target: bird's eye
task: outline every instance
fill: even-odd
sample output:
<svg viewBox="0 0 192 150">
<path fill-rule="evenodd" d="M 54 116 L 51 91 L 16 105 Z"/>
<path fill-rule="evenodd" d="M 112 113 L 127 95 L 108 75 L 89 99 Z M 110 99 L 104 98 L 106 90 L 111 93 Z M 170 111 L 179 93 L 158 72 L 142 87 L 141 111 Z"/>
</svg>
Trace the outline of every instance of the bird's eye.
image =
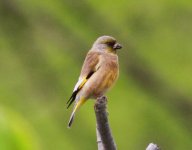
<svg viewBox="0 0 192 150">
<path fill-rule="evenodd" d="M 112 46 L 116 43 L 114 41 L 111 41 L 106 43 L 108 46 Z"/>
</svg>

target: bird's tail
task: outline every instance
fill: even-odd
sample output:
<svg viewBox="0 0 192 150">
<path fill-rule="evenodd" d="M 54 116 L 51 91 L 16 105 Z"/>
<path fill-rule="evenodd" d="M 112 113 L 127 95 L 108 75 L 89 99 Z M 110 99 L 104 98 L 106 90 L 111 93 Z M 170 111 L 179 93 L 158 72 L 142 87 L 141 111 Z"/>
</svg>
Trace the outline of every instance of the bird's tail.
<svg viewBox="0 0 192 150">
<path fill-rule="evenodd" d="M 68 124 L 68 128 L 70 128 L 72 124 L 74 119 L 75 113 L 81 105 L 83 105 L 86 100 L 85 98 L 81 98 L 75 105 L 73 109 L 73 111 L 70 117 Z"/>
</svg>

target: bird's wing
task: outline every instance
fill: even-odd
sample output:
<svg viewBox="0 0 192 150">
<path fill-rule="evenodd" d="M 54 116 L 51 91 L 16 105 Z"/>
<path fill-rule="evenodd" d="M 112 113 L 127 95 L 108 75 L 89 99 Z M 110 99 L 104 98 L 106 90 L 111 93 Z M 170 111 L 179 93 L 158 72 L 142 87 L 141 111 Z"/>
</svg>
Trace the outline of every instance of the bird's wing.
<svg viewBox="0 0 192 150">
<path fill-rule="evenodd" d="M 69 108 L 69 106 L 73 103 L 76 98 L 77 93 L 81 90 L 84 85 L 88 80 L 96 71 L 97 69 L 98 71 L 99 65 L 99 58 L 100 54 L 98 52 L 90 51 L 89 51 L 85 59 L 81 72 L 78 82 L 76 84 L 72 94 L 70 98 L 67 103 L 68 104 L 67 108 Z"/>
</svg>

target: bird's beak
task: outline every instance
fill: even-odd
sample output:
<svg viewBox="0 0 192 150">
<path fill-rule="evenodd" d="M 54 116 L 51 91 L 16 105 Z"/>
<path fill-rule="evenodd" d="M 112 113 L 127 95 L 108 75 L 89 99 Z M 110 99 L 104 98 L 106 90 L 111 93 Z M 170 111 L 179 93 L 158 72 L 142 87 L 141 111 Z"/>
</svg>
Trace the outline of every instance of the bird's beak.
<svg viewBox="0 0 192 150">
<path fill-rule="evenodd" d="M 117 50 L 115 49 L 121 49 L 123 47 L 118 43 L 116 43 L 113 47 L 113 49 Z"/>
</svg>

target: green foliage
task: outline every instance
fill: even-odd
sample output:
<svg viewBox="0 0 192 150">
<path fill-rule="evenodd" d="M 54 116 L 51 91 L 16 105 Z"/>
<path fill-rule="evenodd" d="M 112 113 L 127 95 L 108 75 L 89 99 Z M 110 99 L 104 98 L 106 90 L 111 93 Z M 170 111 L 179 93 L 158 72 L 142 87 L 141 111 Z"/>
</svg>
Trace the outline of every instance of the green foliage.
<svg viewBox="0 0 192 150">
<path fill-rule="evenodd" d="M 119 52 L 120 68 L 120 78 L 112 90 L 107 93 L 110 124 L 117 144 L 118 149 L 144 149 L 151 142 L 157 143 L 163 149 L 171 149 L 175 150 L 192 149 L 191 139 L 192 125 L 191 113 L 192 107 L 192 41 L 192 1 L 173 1 L 169 0 L 153 1 L 149 0 L 141 1 L 108 1 L 92 0 L 74 1 L 48 0 L 44 1 L 30 0 L 25 1 L 19 0 L 12 1 L 8 0 L 1 0 L 0 5 L 0 150 L 56 150 L 66 149 L 70 150 L 83 149 L 96 149 L 95 120 L 92 101 L 87 102 L 78 113 L 73 128 L 67 130 L 67 122 L 71 111 L 66 110 L 66 103 L 77 80 L 85 55 L 93 42 L 99 35 L 112 35 L 125 47 Z"/>
</svg>

